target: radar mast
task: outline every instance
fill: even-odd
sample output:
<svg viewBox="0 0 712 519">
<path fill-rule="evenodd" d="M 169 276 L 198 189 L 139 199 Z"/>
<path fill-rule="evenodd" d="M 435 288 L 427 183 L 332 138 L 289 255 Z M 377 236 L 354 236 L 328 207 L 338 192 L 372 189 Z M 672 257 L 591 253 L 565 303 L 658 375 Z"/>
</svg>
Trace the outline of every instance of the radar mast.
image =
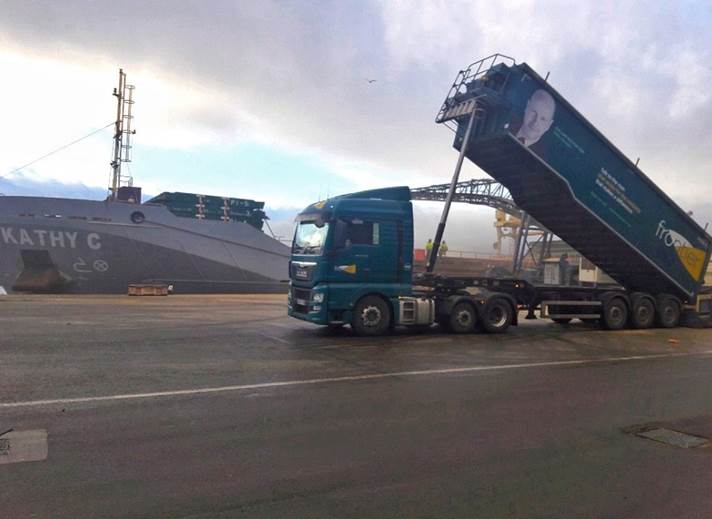
<svg viewBox="0 0 712 519">
<path fill-rule="evenodd" d="M 117 114 L 115 124 L 114 142 L 111 166 L 112 170 L 110 192 L 109 199 L 113 201 L 117 199 L 119 186 L 123 185 L 131 186 L 134 182 L 130 175 L 122 176 L 122 164 L 131 162 L 131 136 L 136 132 L 131 128 L 133 118 L 132 111 L 134 86 L 126 83 L 126 73 L 120 68 L 119 73 L 119 86 L 113 90 L 113 94 L 117 99 Z"/>
</svg>

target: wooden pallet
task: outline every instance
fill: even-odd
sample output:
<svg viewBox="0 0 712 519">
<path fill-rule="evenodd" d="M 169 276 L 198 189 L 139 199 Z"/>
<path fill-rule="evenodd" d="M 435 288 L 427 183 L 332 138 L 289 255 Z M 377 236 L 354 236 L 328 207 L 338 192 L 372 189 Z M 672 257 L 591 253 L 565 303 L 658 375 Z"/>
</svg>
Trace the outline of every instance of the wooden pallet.
<svg viewBox="0 0 712 519">
<path fill-rule="evenodd" d="M 128 296 L 167 296 L 169 293 L 169 286 L 165 284 L 130 284 L 128 287 Z"/>
</svg>

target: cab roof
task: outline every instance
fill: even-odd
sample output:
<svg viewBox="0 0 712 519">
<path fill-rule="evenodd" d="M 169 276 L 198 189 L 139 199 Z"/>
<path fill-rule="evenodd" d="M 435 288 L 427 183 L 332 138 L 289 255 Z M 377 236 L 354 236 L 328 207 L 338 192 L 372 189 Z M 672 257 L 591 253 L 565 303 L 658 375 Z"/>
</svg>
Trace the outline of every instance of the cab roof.
<svg viewBox="0 0 712 519">
<path fill-rule="evenodd" d="M 349 200 L 382 200 L 396 202 L 407 202 L 411 201 L 411 194 L 410 189 L 406 186 L 393 187 L 362 191 L 358 192 L 341 195 L 317 202 L 308 206 L 297 216 L 297 220 L 302 220 L 320 215 L 324 210 L 333 209 L 342 202 Z"/>
</svg>

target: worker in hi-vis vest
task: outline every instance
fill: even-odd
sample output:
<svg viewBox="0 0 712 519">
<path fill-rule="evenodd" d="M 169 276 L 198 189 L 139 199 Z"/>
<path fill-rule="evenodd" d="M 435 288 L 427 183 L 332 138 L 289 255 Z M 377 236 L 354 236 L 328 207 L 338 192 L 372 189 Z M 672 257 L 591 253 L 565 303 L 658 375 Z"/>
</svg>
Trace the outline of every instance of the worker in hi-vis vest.
<svg viewBox="0 0 712 519">
<path fill-rule="evenodd" d="M 446 256 L 446 255 L 448 251 L 448 246 L 446 242 L 447 241 L 443 241 L 438 252 L 438 255 L 442 257 Z"/>
</svg>

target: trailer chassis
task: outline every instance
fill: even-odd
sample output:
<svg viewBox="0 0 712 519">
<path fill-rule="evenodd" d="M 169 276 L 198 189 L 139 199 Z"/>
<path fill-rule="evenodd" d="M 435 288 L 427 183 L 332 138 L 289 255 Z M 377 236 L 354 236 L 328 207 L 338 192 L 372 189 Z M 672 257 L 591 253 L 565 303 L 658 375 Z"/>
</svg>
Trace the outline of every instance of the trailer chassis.
<svg viewBox="0 0 712 519">
<path fill-rule="evenodd" d="M 423 274 L 414 279 L 414 285 L 421 288 L 419 294 L 434 298 L 436 302 L 436 314 L 440 323 L 458 302 L 469 301 L 475 309 L 475 319 L 486 321 L 490 316 L 485 313 L 489 301 L 502 299 L 510 302 L 513 314 L 508 324 L 517 325 L 517 312 L 527 311 L 526 319 L 546 318 L 560 324 L 567 324 L 574 319 L 599 323 L 605 329 L 617 330 L 629 327 L 640 329 L 656 326 L 667 328 L 678 326 L 684 311 L 692 308 L 672 294 L 649 294 L 641 292 L 630 292 L 617 285 L 609 285 L 596 287 L 557 285 L 537 285 L 522 279 L 482 277 L 457 277 Z M 712 304 L 711 293 L 707 298 L 707 308 Z M 700 306 L 699 300 L 695 305 Z"/>
</svg>

